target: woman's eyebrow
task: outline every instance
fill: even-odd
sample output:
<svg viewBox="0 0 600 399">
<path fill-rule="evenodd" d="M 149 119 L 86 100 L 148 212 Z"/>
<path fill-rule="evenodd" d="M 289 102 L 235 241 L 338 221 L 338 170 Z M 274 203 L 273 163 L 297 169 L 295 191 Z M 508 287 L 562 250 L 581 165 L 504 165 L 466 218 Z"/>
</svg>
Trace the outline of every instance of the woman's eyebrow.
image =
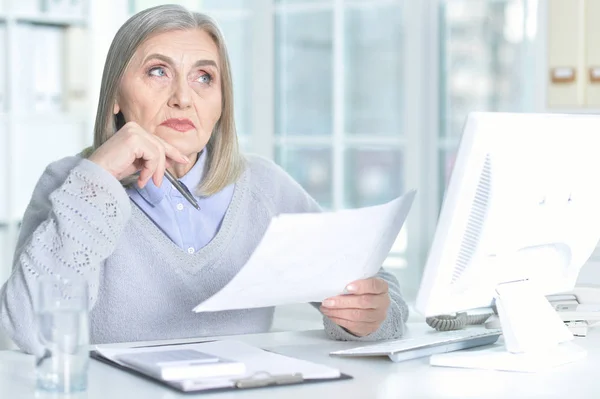
<svg viewBox="0 0 600 399">
<path fill-rule="evenodd" d="M 212 66 L 218 70 L 218 67 L 215 61 L 211 60 L 199 60 L 195 62 L 193 66 L 195 68 L 205 66 Z"/>
<path fill-rule="evenodd" d="M 143 64 L 145 64 L 148 60 L 153 59 L 160 60 L 170 65 L 174 65 L 173 59 L 169 57 L 162 54 L 155 53 L 149 55 L 144 59 Z M 218 66 L 214 60 L 207 59 L 203 60 L 199 60 L 194 63 L 193 67 L 195 68 L 205 66 L 212 66 L 218 70 Z"/>
<path fill-rule="evenodd" d="M 167 56 L 160 54 L 156 53 L 148 55 L 144 60 L 143 63 L 144 65 L 148 60 L 153 59 L 157 59 L 162 61 L 170 65 L 173 65 L 174 63 L 173 59 Z"/>
</svg>

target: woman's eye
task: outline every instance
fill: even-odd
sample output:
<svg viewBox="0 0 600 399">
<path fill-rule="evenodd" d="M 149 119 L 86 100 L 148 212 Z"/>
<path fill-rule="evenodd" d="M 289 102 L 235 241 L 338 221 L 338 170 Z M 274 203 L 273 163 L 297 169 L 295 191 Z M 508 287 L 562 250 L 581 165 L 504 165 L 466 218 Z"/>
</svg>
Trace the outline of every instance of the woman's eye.
<svg viewBox="0 0 600 399">
<path fill-rule="evenodd" d="M 199 82 L 202 83 L 208 84 L 211 83 L 212 79 L 211 75 L 207 73 L 203 73 L 198 79 Z"/>
<path fill-rule="evenodd" d="M 161 77 L 166 76 L 166 73 L 164 68 L 162 67 L 155 67 L 149 70 L 149 75 L 154 76 Z"/>
</svg>

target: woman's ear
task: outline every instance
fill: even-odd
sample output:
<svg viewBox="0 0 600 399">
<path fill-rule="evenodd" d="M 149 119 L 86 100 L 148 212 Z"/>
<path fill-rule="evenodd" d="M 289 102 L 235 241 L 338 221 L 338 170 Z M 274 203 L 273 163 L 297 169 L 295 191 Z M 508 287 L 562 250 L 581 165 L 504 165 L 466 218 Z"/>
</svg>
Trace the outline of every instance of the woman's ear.
<svg viewBox="0 0 600 399">
<path fill-rule="evenodd" d="M 120 108 L 117 102 L 115 102 L 113 106 L 113 114 L 116 115 L 120 112 Z"/>
</svg>

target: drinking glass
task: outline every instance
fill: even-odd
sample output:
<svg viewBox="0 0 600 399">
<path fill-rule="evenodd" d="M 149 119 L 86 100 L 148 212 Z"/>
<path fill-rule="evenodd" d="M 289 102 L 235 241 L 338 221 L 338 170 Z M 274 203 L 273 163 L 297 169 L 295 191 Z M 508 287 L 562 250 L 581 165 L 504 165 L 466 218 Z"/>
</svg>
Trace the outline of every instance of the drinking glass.
<svg viewBox="0 0 600 399">
<path fill-rule="evenodd" d="M 57 393 L 72 393 L 85 391 L 87 387 L 87 374 L 89 359 L 89 348 L 88 293 L 87 282 L 83 279 L 73 278 L 69 279 L 54 277 L 40 278 L 38 286 L 38 293 L 35 307 L 37 326 L 37 335 L 40 343 L 43 348 L 43 353 L 36 355 L 36 390 Z"/>
</svg>

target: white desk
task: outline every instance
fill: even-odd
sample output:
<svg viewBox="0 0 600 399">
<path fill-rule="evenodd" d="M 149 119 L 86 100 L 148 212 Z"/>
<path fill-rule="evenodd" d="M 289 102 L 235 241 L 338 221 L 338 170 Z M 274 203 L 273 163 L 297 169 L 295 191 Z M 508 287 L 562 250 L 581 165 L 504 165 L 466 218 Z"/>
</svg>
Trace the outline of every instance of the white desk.
<svg viewBox="0 0 600 399">
<path fill-rule="evenodd" d="M 329 357 L 329 350 L 357 345 L 356 343 L 334 342 L 327 339 L 322 331 L 314 330 L 302 332 L 283 332 L 219 338 L 224 339 L 238 339 L 253 345 L 273 350 L 280 353 L 333 366 L 353 376 L 353 380 L 232 392 L 197 395 L 201 397 L 226 399 L 231 398 L 341 398 L 346 399 L 361 398 L 515 398 L 597 398 L 600 391 L 600 378 L 597 371 L 600 366 L 600 330 L 591 330 L 587 338 L 576 338 L 576 342 L 590 351 L 588 357 L 582 361 L 543 373 L 527 374 L 432 367 L 425 358 L 399 363 L 392 363 L 387 357 L 375 358 L 351 358 Z M 131 399 L 135 398 L 154 399 L 167 399 L 187 396 L 160 385 L 93 360 L 90 364 L 88 393 L 78 396 L 88 399 Z M 12 351 L 1 351 L 0 356 L 0 398 L 20 399 L 34 397 L 34 362 L 31 356 Z M 417 327 L 409 326 L 414 331 Z"/>
</svg>

